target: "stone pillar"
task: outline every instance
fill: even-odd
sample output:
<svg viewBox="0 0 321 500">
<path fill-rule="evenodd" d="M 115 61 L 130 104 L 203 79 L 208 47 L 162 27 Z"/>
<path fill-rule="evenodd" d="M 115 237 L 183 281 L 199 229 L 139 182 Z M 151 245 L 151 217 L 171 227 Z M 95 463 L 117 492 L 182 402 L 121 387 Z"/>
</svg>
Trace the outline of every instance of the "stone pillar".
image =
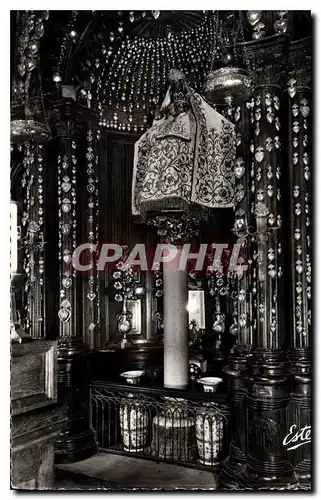
<svg viewBox="0 0 321 500">
<path fill-rule="evenodd" d="M 80 326 L 81 310 L 80 278 L 72 264 L 72 254 L 78 244 L 77 238 L 79 229 L 77 204 L 78 194 L 78 156 L 77 152 L 78 142 L 77 131 L 74 116 L 74 100 L 64 99 L 58 103 L 53 111 L 54 128 L 56 132 L 58 155 L 58 190 L 59 238 L 58 242 L 60 306 L 58 313 L 59 321 L 58 354 L 58 401 L 68 408 L 68 418 L 67 427 L 55 444 L 56 458 L 56 463 L 73 462 L 87 458 L 96 452 L 96 446 L 92 430 L 89 427 L 89 392 L 87 380 L 88 372 L 86 354 L 88 347 L 83 344 Z"/>
<path fill-rule="evenodd" d="M 311 73 L 305 68 L 304 76 L 298 70 L 294 71 L 288 83 L 288 141 L 289 217 L 289 275 L 289 281 L 291 289 L 291 300 L 288 307 L 291 312 L 289 319 L 290 329 L 290 348 L 288 353 L 291 363 L 291 370 L 293 374 L 292 393 L 292 402 L 288 416 L 289 426 L 295 425 L 295 430 L 306 428 L 306 433 L 311 432 L 312 360 L 311 340 L 312 336 L 311 325 L 311 309 L 312 305 L 311 292 L 312 230 L 312 182 L 311 178 L 312 134 Z M 295 474 L 299 484 L 311 486 L 311 443 L 307 442 L 293 450 L 287 451 L 295 468 Z"/>
<path fill-rule="evenodd" d="M 228 359 L 228 365 L 223 368 L 223 372 L 228 376 L 229 384 L 229 400 L 231 411 L 229 422 L 229 454 L 223 464 L 220 477 L 220 482 L 224 488 L 235 488 L 238 484 L 238 478 L 245 469 L 246 461 L 246 426 L 245 419 L 246 415 L 245 408 L 245 375 L 248 359 L 251 353 L 252 336 L 251 317 L 251 291 L 250 287 L 251 269 L 249 228 L 251 224 L 251 215 L 250 211 L 252 194 L 250 189 L 251 183 L 250 173 L 252 168 L 251 163 L 250 142 L 251 128 L 250 117 L 251 101 L 236 107 L 233 114 L 236 125 L 236 158 L 234 171 L 236 180 L 235 211 L 235 223 L 233 231 L 237 238 L 237 243 L 241 245 L 240 254 L 244 264 L 248 265 L 248 269 L 237 279 L 237 321 L 238 329 L 236 343 Z"/>
<path fill-rule="evenodd" d="M 254 154 L 253 187 L 255 201 L 252 208 L 256 223 L 256 251 L 252 254 L 256 264 L 256 278 L 252 285 L 253 302 L 256 301 L 256 328 L 253 340 L 254 346 L 248 375 L 246 392 L 247 420 L 246 430 L 247 448 L 246 468 L 240 479 L 240 483 L 243 487 L 253 489 L 263 489 L 287 487 L 295 482 L 293 469 L 283 443 L 284 438 L 288 432 L 286 415 L 290 399 L 290 378 L 285 353 L 284 301 L 283 232 L 283 217 L 282 208 L 284 204 L 282 187 L 285 173 L 282 159 L 281 110 L 282 87 L 277 84 L 276 76 L 280 69 L 275 67 L 269 70 L 265 67 L 254 93 L 253 108 L 253 142 L 250 147 Z"/>
<path fill-rule="evenodd" d="M 181 270 L 178 269 L 179 260 L 176 258 L 174 262 L 163 263 L 164 297 L 164 386 L 167 388 L 174 388 L 183 389 L 188 386 L 189 370 L 188 359 L 189 341 L 188 318 L 187 304 L 188 302 L 188 276 L 187 269 Z M 181 249 L 179 249 L 178 258 L 181 253 Z"/>
<path fill-rule="evenodd" d="M 163 263 L 164 299 L 164 384 L 165 388 L 180 389 L 187 389 L 189 381 L 189 336 L 187 307 L 188 303 L 188 278 L 187 263 L 180 266 L 180 260 L 183 255 L 182 246 L 185 242 L 190 242 L 192 237 L 196 235 L 199 223 L 198 219 L 182 213 L 165 213 L 149 218 L 149 224 L 156 226 L 158 235 L 164 244 L 175 246 L 177 253 L 173 260 Z M 161 457 L 173 460 L 189 461 L 195 434 L 194 425 L 194 419 L 189 416 L 187 400 L 165 397 L 165 407 L 163 415 L 153 417 L 153 433 L 152 450 L 156 447 L 161 450 Z"/>
<path fill-rule="evenodd" d="M 196 235 L 199 223 L 199 219 L 183 214 L 164 213 L 163 215 L 158 215 L 148 220 L 149 224 L 157 227 L 157 232 L 161 239 L 162 243 L 175 246 L 177 251 L 176 257 L 169 262 L 163 264 L 164 296 L 164 386 L 168 388 L 184 389 L 188 386 L 189 366 L 188 359 L 189 341 L 188 318 L 187 303 L 188 305 L 188 279 L 187 264 L 182 269 L 178 269 L 182 252 L 182 245 L 186 242 L 190 242 L 192 237 Z"/>
</svg>

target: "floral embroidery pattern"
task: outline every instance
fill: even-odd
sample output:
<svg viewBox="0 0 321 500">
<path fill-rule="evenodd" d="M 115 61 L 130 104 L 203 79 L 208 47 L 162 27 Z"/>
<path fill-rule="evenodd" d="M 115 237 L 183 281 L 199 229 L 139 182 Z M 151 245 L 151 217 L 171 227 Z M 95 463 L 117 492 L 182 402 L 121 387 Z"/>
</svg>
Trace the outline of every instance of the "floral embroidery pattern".
<svg viewBox="0 0 321 500">
<path fill-rule="evenodd" d="M 196 114 L 200 132 L 198 159 L 198 167 L 196 170 L 195 180 L 193 188 L 192 201 L 199 203 L 205 204 L 213 208 L 220 207 L 231 207 L 234 203 L 234 186 L 235 182 L 234 171 L 234 164 L 236 152 L 236 146 L 234 126 L 225 120 L 222 120 L 222 127 L 220 132 L 215 128 L 209 128 L 206 120 L 206 116 L 202 106 L 202 100 L 200 96 L 192 91 L 191 100 L 194 112 Z"/>
<path fill-rule="evenodd" d="M 165 140 L 158 140 L 155 133 L 151 133 L 150 135 L 145 137 L 140 145 L 138 152 L 139 156 L 139 164 L 137 170 L 136 182 L 134 198 L 137 208 L 144 204 L 146 209 L 157 209 L 157 200 L 161 200 L 165 198 L 173 198 L 173 203 L 176 208 L 178 198 L 189 202 L 190 198 L 193 164 L 193 150 L 186 141 L 175 137 L 170 137 Z"/>
<path fill-rule="evenodd" d="M 141 138 L 136 144 L 135 151 L 136 165 L 134 169 L 134 184 L 133 195 L 134 213 L 166 208 L 184 208 L 193 203 L 208 208 L 233 207 L 234 203 L 234 181 L 235 137 L 233 125 L 224 119 L 218 121 L 217 115 L 212 108 L 204 106 L 202 98 L 192 90 L 190 96 L 192 111 L 153 125 Z"/>
<path fill-rule="evenodd" d="M 160 125 L 157 135 L 157 139 L 166 138 L 169 136 L 176 136 L 186 140 L 191 140 L 190 127 L 189 118 L 187 113 L 183 113 L 175 118 L 171 116 Z"/>
</svg>

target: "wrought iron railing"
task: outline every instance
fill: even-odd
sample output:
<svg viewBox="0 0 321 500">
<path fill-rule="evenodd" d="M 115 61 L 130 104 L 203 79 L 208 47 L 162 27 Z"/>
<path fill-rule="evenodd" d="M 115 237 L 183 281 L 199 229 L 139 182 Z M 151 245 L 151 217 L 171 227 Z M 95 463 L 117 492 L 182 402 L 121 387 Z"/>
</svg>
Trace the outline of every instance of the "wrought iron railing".
<svg viewBox="0 0 321 500">
<path fill-rule="evenodd" d="M 97 442 L 100 450 L 112 453 L 129 455 L 152 460 L 158 462 L 162 461 L 200 468 L 217 470 L 227 454 L 228 444 L 228 427 L 229 411 L 225 394 L 193 392 L 127 385 L 105 382 L 92 382 L 90 386 L 90 423 L 95 433 Z"/>
</svg>

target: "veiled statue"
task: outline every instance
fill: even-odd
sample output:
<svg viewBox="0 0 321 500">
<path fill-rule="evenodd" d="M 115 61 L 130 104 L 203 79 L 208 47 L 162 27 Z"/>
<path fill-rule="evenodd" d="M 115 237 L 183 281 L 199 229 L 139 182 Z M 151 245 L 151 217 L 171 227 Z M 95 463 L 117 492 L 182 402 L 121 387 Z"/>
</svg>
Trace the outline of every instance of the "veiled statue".
<svg viewBox="0 0 321 500">
<path fill-rule="evenodd" d="M 234 207 L 234 180 L 235 142 L 234 125 L 216 111 L 197 93 L 189 85 L 183 73 L 177 70 L 171 70 L 169 77 L 169 87 L 160 111 L 160 116 L 154 120 L 152 127 L 136 142 L 135 147 L 132 194 L 132 214 L 144 216 L 147 212 L 179 210 L 186 212 L 203 209 L 224 208 Z"/>
</svg>

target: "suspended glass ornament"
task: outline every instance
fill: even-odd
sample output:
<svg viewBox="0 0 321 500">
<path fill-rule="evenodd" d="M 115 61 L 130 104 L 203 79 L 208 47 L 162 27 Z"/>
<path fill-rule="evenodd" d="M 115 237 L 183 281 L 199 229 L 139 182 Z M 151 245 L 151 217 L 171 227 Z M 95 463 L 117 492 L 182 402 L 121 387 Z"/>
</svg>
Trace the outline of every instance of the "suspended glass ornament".
<svg viewBox="0 0 321 500">
<path fill-rule="evenodd" d="M 247 18 L 249 22 L 252 27 L 256 25 L 260 20 L 262 15 L 262 11 L 248 11 L 247 14 Z"/>
<path fill-rule="evenodd" d="M 233 322 L 229 329 L 230 334 L 236 336 L 238 334 L 239 330 L 239 325 L 237 320 L 237 316 L 234 316 L 233 318 Z"/>
<path fill-rule="evenodd" d="M 49 18 L 49 11 L 41 11 L 41 15 L 43 20 L 48 20 Z"/>
<path fill-rule="evenodd" d="M 219 334 L 224 332 L 225 330 L 225 315 L 221 313 L 219 298 L 216 296 L 215 300 L 215 304 L 214 321 L 212 328 L 214 332 Z"/>
<path fill-rule="evenodd" d="M 253 35 L 252 33 L 252 38 L 255 40 L 259 40 L 265 37 L 266 33 L 266 31 L 263 31 L 265 27 L 264 23 L 260 22 L 255 25 Z"/>
<path fill-rule="evenodd" d="M 26 62 L 27 70 L 30 72 L 34 69 L 36 65 L 36 61 L 33 59 L 28 59 Z"/>
<path fill-rule="evenodd" d="M 44 27 L 43 23 L 40 23 L 36 25 L 35 30 L 35 35 L 37 38 L 41 38 L 43 36 L 44 32 Z"/>
<path fill-rule="evenodd" d="M 28 49 L 29 47 L 29 52 L 31 56 L 33 56 L 37 54 L 39 47 L 39 46 L 38 42 L 33 42 L 29 45 Z"/>
<path fill-rule="evenodd" d="M 288 20 L 283 18 L 288 14 L 288 11 L 276 11 L 277 16 L 278 15 L 280 19 L 276 20 L 273 25 L 275 33 L 279 34 L 283 34 L 287 32 L 288 26 Z"/>
<path fill-rule="evenodd" d="M 53 75 L 53 81 L 56 83 L 58 83 L 62 81 L 62 79 L 61 75 L 57 72 L 56 71 Z"/>
<path fill-rule="evenodd" d="M 25 74 L 26 69 L 25 64 L 19 64 L 17 68 L 18 72 L 21 77 L 23 77 Z"/>
<path fill-rule="evenodd" d="M 285 19 L 281 19 L 274 22 L 274 29 L 277 34 L 282 34 L 287 32 L 288 26 L 288 21 Z"/>
</svg>

